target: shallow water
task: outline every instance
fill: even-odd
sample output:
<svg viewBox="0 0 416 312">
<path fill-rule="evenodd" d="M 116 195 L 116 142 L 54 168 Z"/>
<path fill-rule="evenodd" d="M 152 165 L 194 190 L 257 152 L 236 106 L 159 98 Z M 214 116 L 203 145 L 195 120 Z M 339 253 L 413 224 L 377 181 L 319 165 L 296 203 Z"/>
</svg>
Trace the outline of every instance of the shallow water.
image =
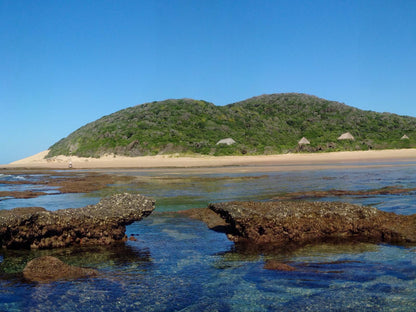
<svg viewBox="0 0 416 312">
<path fill-rule="evenodd" d="M 194 170 L 132 170 L 119 173 L 137 176 L 139 181 L 125 185 L 114 185 L 105 190 L 86 195 L 78 194 L 50 195 L 28 200 L 0 199 L 0 209 L 8 209 L 18 206 L 42 206 L 51 210 L 69 207 L 78 207 L 97 202 L 102 196 L 122 191 L 137 192 L 157 199 L 156 210 L 150 217 L 127 227 L 127 235 L 133 235 L 138 239 L 119 246 L 87 248 L 72 248 L 43 251 L 0 251 L 0 311 L 240 311 L 416 311 L 416 247 L 367 244 L 347 244 L 339 245 L 323 244 L 306 246 L 296 250 L 280 250 L 264 253 L 248 250 L 229 241 L 224 234 L 211 231 L 201 222 L 170 212 L 189 208 L 206 207 L 207 202 L 250 199 L 263 200 L 288 192 L 337 189 L 350 190 L 366 190 L 389 186 L 416 187 L 416 165 L 398 166 L 393 165 L 375 168 L 345 168 L 341 166 L 326 170 L 275 172 L 228 172 L 226 167 L 222 173 L 199 173 Z M 28 260 L 46 254 L 56 256 L 70 264 L 96 268 L 101 274 L 96 278 L 56 282 L 49 284 L 33 284 L 24 282 L 20 273 Z M 319 200 L 339 200 L 374 206 L 382 210 L 405 214 L 416 213 L 415 193 L 396 195 L 350 196 L 323 198 Z M 295 266 L 298 271 L 284 272 L 265 270 L 264 265 L 270 258 Z"/>
</svg>

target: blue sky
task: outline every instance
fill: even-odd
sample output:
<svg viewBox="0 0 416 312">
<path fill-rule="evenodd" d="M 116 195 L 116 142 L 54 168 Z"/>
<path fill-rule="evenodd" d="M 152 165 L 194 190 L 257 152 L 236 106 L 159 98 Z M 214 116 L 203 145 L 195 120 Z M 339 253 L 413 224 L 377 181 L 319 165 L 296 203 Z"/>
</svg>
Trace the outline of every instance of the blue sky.
<svg viewBox="0 0 416 312">
<path fill-rule="evenodd" d="M 70 0 L 38 1 L 0 0 L 0 165 L 40 152 L 83 125 L 121 109 L 151 101 L 185 97 L 210 101 L 217 105 L 224 105 L 266 93 L 300 92 L 342 102 L 362 109 L 416 116 L 416 1 L 391 0 L 363 1 L 291 1 L 183 0 L 116 1 Z"/>
</svg>

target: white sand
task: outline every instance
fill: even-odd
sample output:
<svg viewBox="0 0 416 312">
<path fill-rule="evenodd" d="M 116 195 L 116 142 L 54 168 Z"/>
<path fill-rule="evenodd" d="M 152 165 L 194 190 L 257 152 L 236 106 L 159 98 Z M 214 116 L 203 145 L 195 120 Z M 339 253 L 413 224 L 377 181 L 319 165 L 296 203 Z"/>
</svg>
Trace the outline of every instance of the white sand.
<svg viewBox="0 0 416 312">
<path fill-rule="evenodd" d="M 70 161 L 73 168 L 80 169 L 109 168 L 153 168 L 174 167 L 179 168 L 202 167 L 241 166 L 273 166 L 300 165 L 303 167 L 310 165 L 319 165 L 324 166 L 330 164 L 356 164 L 362 162 L 369 163 L 373 163 L 403 161 L 416 161 L 416 149 L 401 149 L 399 150 L 359 151 L 347 152 L 317 153 L 304 153 L 273 155 L 249 156 L 194 156 L 196 157 L 169 155 L 148 156 L 136 157 L 130 157 L 109 155 L 98 158 L 84 158 L 72 156 L 60 156 L 44 159 L 49 151 L 44 151 L 35 155 L 1 166 L 3 168 L 44 168 L 57 169 L 68 168 Z"/>
</svg>

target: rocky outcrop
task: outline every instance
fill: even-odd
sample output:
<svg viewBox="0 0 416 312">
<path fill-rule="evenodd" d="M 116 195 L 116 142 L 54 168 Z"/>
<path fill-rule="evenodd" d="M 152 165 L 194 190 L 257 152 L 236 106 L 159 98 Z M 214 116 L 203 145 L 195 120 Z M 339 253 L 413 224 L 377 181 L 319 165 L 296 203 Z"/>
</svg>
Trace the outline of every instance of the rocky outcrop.
<svg viewBox="0 0 416 312">
<path fill-rule="evenodd" d="M 23 275 L 26 280 L 34 282 L 51 282 L 64 279 L 76 279 L 95 276 L 99 273 L 96 270 L 87 268 L 83 268 L 69 265 L 63 262 L 57 258 L 50 256 L 45 256 L 43 257 L 36 258 L 28 262 L 23 271 Z"/>
<path fill-rule="evenodd" d="M 416 215 L 405 216 L 381 211 L 375 208 L 336 202 L 283 201 L 285 202 L 234 202 L 210 204 L 209 208 L 218 214 L 230 224 L 227 234 L 230 239 L 236 242 L 248 242 L 252 243 L 277 246 L 296 245 L 317 242 L 354 240 L 374 242 L 403 243 L 416 243 Z"/>
<path fill-rule="evenodd" d="M 47 211 L 42 208 L 19 208 L 0 211 L 0 245 L 4 248 L 49 248 L 64 247 L 76 244 L 95 244 L 104 245 L 124 239 L 126 226 L 147 216 L 154 210 L 154 200 L 142 196 L 124 193 L 126 194 L 118 194 L 103 199 L 97 204 L 79 208 L 62 209 L 55 211 Z"/>
</svg>

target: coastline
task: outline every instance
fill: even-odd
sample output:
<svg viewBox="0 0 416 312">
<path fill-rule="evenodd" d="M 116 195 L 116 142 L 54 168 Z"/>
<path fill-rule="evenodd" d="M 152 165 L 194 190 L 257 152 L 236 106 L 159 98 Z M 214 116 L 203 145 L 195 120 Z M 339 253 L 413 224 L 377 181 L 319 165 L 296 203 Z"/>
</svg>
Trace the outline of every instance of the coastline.
<svg viewBox="0 0 416 312">
<path fill-rule="evenodd" d="M 0 165 L 0 168 L 9 169 L 19 168 L 38 169 L 66 169 L 72 162 L 72 168 L 77 169 L 111 169 L 134 168 L 139 169 L 162 168 L 183 168 L 241 166 L 300 166 L 298 169 L 309 166 L 324 166 L 340 164 L 353 166 L 362 163 L 366 163 L 377 164 L 389 162 L 409 162 L 416 161 L 416 149 L 400 149 L 398 150 L 345 151 L 339 152 L 317 153 L 298 153 L 271 155 L 241 156 L 208 156 L 204 155 L 188 156 L 166 155 L 131 157 L 108 155 L 98 158 L 85 158 L 73 156 L 58 156 L 47 159 L 43 158 L 47 155 L 48 151 L 44 151 L 37 154 L 11 163 L 6 165 Z"/>
</svg>

